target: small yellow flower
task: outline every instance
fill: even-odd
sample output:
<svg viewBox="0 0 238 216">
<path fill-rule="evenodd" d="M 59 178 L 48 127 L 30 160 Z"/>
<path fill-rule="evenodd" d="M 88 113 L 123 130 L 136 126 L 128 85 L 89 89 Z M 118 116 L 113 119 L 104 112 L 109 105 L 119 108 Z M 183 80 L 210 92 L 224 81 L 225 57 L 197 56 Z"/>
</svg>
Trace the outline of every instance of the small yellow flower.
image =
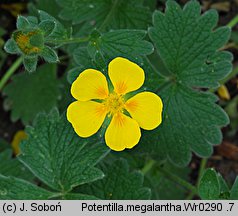
<svg viewBox="0 0 238 216">
<path fill-rule="evenodd" d="M 23 53 L 28 55 L 31 54 L 36 54 L 40 52 L 41 50 L 40 48 L 35 46 L 31 45 L 30 40 L 32 36 L 37 34 L 39 33 L 35 31 L 24 34 L 23 32 L 19 31 L 18 31 L 13 34 L 14 39 L 19 47 Z"/>
<path fill-rule="evenodd" d="M 88 137 L 96 133 L 102 125 L 106 117 L 110 118 L 111 120 L 105 134 L 105 139 L 106 143 L 112 150 L 121 151 L 127 148 L 132 148 L 139 142 L 141 135 L 140 128 L 147 130 L 155 129 L 162 122 L 162 109 L 163 105 L 159 96 L 151 92 L 145 92 L 139 93 L 128 99 L 128 93 L 137 90 L 143 85 L 145 77 L 143 69 L 136 64 L 124 58 L 118 57 L 110 61 L 108 68 L 108 74 L 114 89 L 109 91 L 107 79 L 101 72 L 93 69 L 84 70 L 73 83 L 71 89 L 71 94 L 77 101 L 70 104 L 67 110 L 67 119 L 72 125 L 76 133 L 81 137 Z"/>
</svg>

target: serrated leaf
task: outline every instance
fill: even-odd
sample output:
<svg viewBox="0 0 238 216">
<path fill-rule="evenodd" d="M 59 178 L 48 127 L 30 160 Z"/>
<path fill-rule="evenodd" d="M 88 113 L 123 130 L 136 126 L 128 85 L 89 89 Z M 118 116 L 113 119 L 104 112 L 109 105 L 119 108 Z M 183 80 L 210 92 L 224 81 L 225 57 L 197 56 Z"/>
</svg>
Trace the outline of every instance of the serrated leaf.
<svg viewBox="0 0 238 216">
<path fill-rule="evenodd" d="M 45 61 L 51 63 L 55 63 L 59 61 L 57 53 L 51 48 L 47 46 L 44 46 L 44 47 L 40 55 L 42 56 Z"/>
<path fill-rule="evenodd" d="M 39 67 L 36 72 L 31 74 L 25 73 L 20 74 L 16 75 L 12 78 L 12 82 L 7 85 L 4 89 L 4 93 L 7 97 L 4 102 L 11 105 L 7 108 L 11 110 L 11 119 L 14 121 L 21 119 L 23 123 L 27 124 L 27 123 L 32 121 L 36 116 L 40 112 L 44 111 L 48 112 L 56 105 L 59 97 L 59 89 L 58 82 L 56 78 L 56 65 L 45 64 L 45 65 Z"/>
<path fill-rule="evenodd" d="M 23 62 L 23 64 L 25 68 L 28 72 L 34 72 L 36 70 L 38 58 L 37 56 L 33 57 L 24 57 Z"/>
<path fill-rule="evenodd" d="M 96 22 L 94 26 L 101 26 L 101 28 L 110 29 L 146 29 L 150 23 L 151 12 L 150 12 L 149 8 L 143 6 L 142 1 L 134 0 L 127 1 L 121 0 L 100 0 L 96 1 L 90 0 L 56 0 L 62 8 L 60 15 L 63 19 L 69 20 L 73 20 L 73 24 L 77 24 L 82 23 L 86 21 L 92 21 Z"/>
<path fill-rule="evenodd" d="M 193 87 L 216 87 L 219 80 L 226 76 L 231 70 L 231 61 L 232 57 L 230 53 L 217 50 L 227 42 L 230 32 L 229 28 L 219 28 L 214 30 L 218 17 L 216 11 L 210 10 L 200 17 L 200 6 L 197 1 L 191 1 L 185 5 L 183 9 L 173 0 L 167 0 L 165 15 L 158 11 L 154 13 L 153 22 L 154 27 L 149 29 L 149 34 L 155 46 L 167 68 L 170 73 L 166 76 L 167 82 L 158 93 L 162 98 L 164 106 L 162 124 L 159 128 L 158 133 L 159 140 L 157 146 L 156 151 L 166 152 L 166 154 L 172 162 L 180 166 L 184 166 L 188 164 L 191 158 L 191 151 L 202 157 L 209 157 L 212 153 L 212 145 L 221 143 L 222 135 L 219 128 L 228 124 L 229 120 L 225 112 L 215 103 L 217 99 L 213 95 L 193 89 Z"/>
<path fill-rule="evenodd" d="M 43 200 L 55 197 L 58 195 L 51 192 L 50 192 L 28 182 L 21 179 L 16 178 L 12 177 L 6 177 L 2 175 L 0 175 L 0 200 Z"/>
<path fill-rule="evenodd" d="M 90 194 L 102 199 L 121 200 L 137 200 L 135 199 L 143 200 L 150 199 L 151 192 L 149 188 L 143 187 L 143 182 L 144 176 L 139 172 L 130 172 L 128 164 L 126 160 L 121 159 L 116 161 L 112 164 L 103 166 L 102 169 L 105 174 L 105 176 L 103 179 L 85 186 L 80 189 L 88 194 Z"/>
<path fill-rule="evenodd" d="M 232 55 L 226 52 L 215 52 L 228 41 L 230 34 L 230 29 L 227 27 L 223 27 L 213 30 L 218 20 L 218 15 L 215 10 L 211 10 L 200 16 L 200 7 L 199 3 L 195 1 L 191 1 L 185 6 L 183 10 L 180 7 L 175 1 L 168 0 L 165 15 L 160 12 L 155 12 L 153 18 L 154 27 L 149 30 L 149 35 L 155 44 L 158 51 L 163 60 L 170 71 L 179 82 L 187 85 L 205 87 L 218 87 L 218 81 L 225 77 L 230 72 Z M 222 69 L 220 72 L 217 68 Z"/>
<path fill-rule="evenodd" d="M 11 39 L 8 40 L 5 44 L 4 49 L 7 53 L 14 54 L 20 53 L 20 51 L 15 41 L 11 38 Z"/>
<path fill-rule="evenodd" d="M 0 154 L 0 162 L 1 160 L 0 167 L 0 174 L 4 175 L 5 176 L 10 176 L 19 178 L 27 180 L 29 180 L 29 181 L 33 179 L 33 175 L 27 170 L 27 168 L 22 165 L 17 159 L 13 158 L 12 157 L 12 151 L 9 149 L 1 153 Z"/>
<path fill-rule="evenodd" d="M 230 194 L 230 199 L 234 200 L 238 200 L 238 177 L 237 177 L 231 189 Z"/>
<path fill-rule="evenodd" d="M 146 31 L 140 30 L 114 30 L 116 31 L 111 31 L 101 35 L 97 32 L 93 32 L 90 39 L 88 47 L 81 47 L 75 50 L 73 54 L 73 57 L 76 63 L 84 69 L 91 68 L 100 69 L 101 71 L 105 71 L 108 64 L 112 59 L 119 56 L 127 58 L 131 60 L 139 63 L 143 63 L 143 57 L 152 53 L 154 49 L 152 44 L 144 39 L 146 35 Z"/>
<path fill-rule="evenodd" d="M 198 191 L 201 198 L 203 199 L 210 200 L 214 200 L 219 198 L 220 192 L 220 187 L 218 178 L 216 173 L 214 169 L 206 169 L 203 174 L 199 183 Z"/>
<path fill-rule="evenodd" d="M 22 162 L 42 181 L 51 188 L 60 191 L 70 191 L 73 187 L 102 178 L 104 175 L 101 170 L 94 167 L 109 151 L 107 147 L 100 141 L 88 139 L 79 138 L 76 134 L 64 115 L 60 117 L 57 111 L 53 110 L 50 115 L 43 114 L 38 117 L 34 124 L 33 128 L 28 128 L 27 132 L 29 138 L 21 144 L 21 151 L 22 153 L 19 157 Z"/>
<path fill-rule="evenodd" d="M 140 30 L 114 30 L 116 31 L 111 31 L 104 34 L 95 41 L 91 42 L 91 46 L 98 46 L 101 51 L 104 55 L 106 59 L 114 57 L 119 56 L 136 59 L 137 58 L 141 56 L 150 55 L 153 51 L 153 45 L 149 42 L 143 39 L 146 35 L 146 31 Z"/>
</svg>

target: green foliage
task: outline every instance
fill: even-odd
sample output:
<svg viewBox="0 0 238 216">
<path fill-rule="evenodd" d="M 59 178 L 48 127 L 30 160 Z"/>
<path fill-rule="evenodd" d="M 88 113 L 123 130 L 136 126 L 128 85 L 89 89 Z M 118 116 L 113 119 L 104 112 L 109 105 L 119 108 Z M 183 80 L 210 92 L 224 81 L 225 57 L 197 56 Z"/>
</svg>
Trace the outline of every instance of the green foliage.
<svg viewBox="0 0 238 216">
<path fill-rule="evenodd" d="M 8 149 L 1 153 L 0 154 L 0 162 L 1 160 L 0 167 L 0 174 L 6 176 L 11 176 L 27 180 L 29 180 L 29 181 L 33 179 L 33 175 L 17 160 L 18 159 L 12 158 L 12 151 L 9 149 Z"/>
<path fill-rule="evenodd" d="M 120 0 L 100 0 L 96 1 L 90 0 L 56 0 L 62 8 L 60 15 L 61 18 L 68 20 L 72 20 L 73 24 L 84 23 L 88 23 L 94 21 L 95 23 L 92 27 L 98 27 L 103 30 L 106 29 L 118 29 L 116 28 L 125 29 L 146 29 L 151 21 L 151 13 L 149 8 L 143 6 L 143 1 L 139 0 L 132 0 L 128 1 Z"/>
<path fill-rule="evenodd" d="M 183 8 L 174 0 L 161 1 L 166 3 L 165 12 L 155 11 L 157 0 L 94 0 L 36 0 L 29 5 L 30 16 L 18 16 L 16 24 L 17 28 L 4 46 L 5 52 L 22 56 L 24 68 L 32 74 L 20 71 L 3 90 L 5 97 L 4 108 L 11 111 L 11 120 L 15 122 L 20 119 L 23 123 L 33 125 L 27 127 L 28 138 L 20 144 L 21 153 L 17 158 L 13 158 L 8 143 L 0 139 L 0 199 L 112 199 L 184 199 L 193 195 L 205 199 L 238 199 L 238 177 L 232 187 L 213 169 L 206 169 L 196 186 L 190 185 L 190 170 L 188 166 L 193 153 L 203 158 L 209 158 L 213 152 L 213 146 L 221 143 L 222 137 L 221 128 L 229 123 L 228 116 L 218 104 L 216 96 L 212 93 L 231 70 L 232 54 L 221 49 L 230 38 L 230 29 L 226 27 L 216 27 L 218 20 L 218 14 L 214 9 L 201 14 L 201 7 L 196 0 L 189 1 Z M 163 99 L 163 121 L 159 127 L 151 131 L 143 131 L 140 143 L 134 148 L 121 153 L 110 152 L 99 134 L 85 139 L 78 136 L 64 115 L 67 107 L 73 99 L 70 93 L 71 84 L 84 69 L 93 68 L 107 74 L 109 61 L 118 56 L 124 57 L 140 65 L 145 70 L 145 83 L 141 89 L 156 92 Z M 236 108 L 237 98 L 225 109 L 236 122 L 237 116 Z M 1 53 L 1 48 L 4 43 L 2 38 L 4 31 L 0 28 L 0 69 L 4 62 L 6 55 Z M 0 85 L 4 86 L 15 69 L 10 68 Z M 53 64 L 45 64 L 37 68 L 37 62 L 43 60 L 49 63 L 57 63 L 60 67 Z M 238 130 L 235 123 L 233 133 Z M 58 53 L 63 54 L 58 58 Z"/>
<path fill-rule="evenodd" d="M 14 121 L 21 119 L 24 124 L 31 122 L 36 116 L 40 112 L 44 111 L 49 112 L 57 103 L 60 94 L 58 82 L 56 78 L 56 65 L 50 64 L 52 65 L 46 64 L 37 68 L 37 73 L 30 74 L 26 73 L 19 74 L 14 76 L 12 82 L 4 88 L 4 93 L 7 97 L 5 100 L 5 107 L 7 110 L 11 109 L 11 119 Z"/>
<path fill-rule="evenodd" d="M 4 139 L 0 138 L 0 153 L 5 150 L 10 148 L 10 146 Z"/>
<path fill-rule="evenodd" d="M 224 111 L 215 103 L 217 99 L 214 95 L 206 92 L 200 92 L 192 87 L 216 87 L 219 80 L 226 76 L 231 70 L 231 63 L 232 58 L 231 54 L 223 51 L 218 51 L 219 48 L 227 42 L 230 32 L 229 28 L 224 27 L 213 30 L 217 22 L 218 17 L 216 11 L 210 10 L 200 17 L 200 5 L 195 1 L 190 1 L 183 9 L 174 1 L 168 0 L 165 14 L 158 11 L 154 13 L 153 20 L 154 27 L 149 29 L 149 34 L 156 48 L 170 73 L 167 77 L 168 82 L 166 87 L 157 92 L 162 98 L 165 105 L 164 109 L 163 122 L 157 135 L 159 139 L 157 150 L 165 152 L 171 161 L 180 166 L 184 166 L 188 164 L 191 158 L 191 150 L 201 157 L 209 157 L 212 153 L 212 145 L 221 143 L 222 135 L 219 128 L 228 124 L 229 122 L 228 118 Z"/>
<path fill-rule="evenodd" d="M 212 200 L 221 199 L 234 199 L 234 200 L 238 199 L 238 192 L 237 194 L 238 189 L 237 178 L 233 185 L 231 189 L 230 189 L 225 181 L 222 176 L 213 169 L 208 169 L 206 170 L 205 170 L 200 180 L 198 190 L 199 194 L 202 199 Z"/>
<path fill-rule="evenodd" d="M 43 114 L 39 115 L 35 121 L 32 127 L 27 127 L 28 139 L 22 142 L 21 147 L 21 153 L 18 158 L 35 176 L 53 190 L 58 192 L 51 192 L 43 189 L 17 178 L 0 176 L 0 189 L 1 187 L 0 199 L 20 199 L 20 195 L 22 195 L 21 199 L 48 199 L 53 197 L 57 197 L 63 199 L 97 199 L 93 196 L 75 193 L 70 192 L 74 187 L 97 180 L 105 176 L 103 172 L 94 166 L 109 152 L 107 147 L 100 141 L 96 139 L 91 139 L 92 143 L 88 143 L 88 141 L 77 136 L 66 119 L 64 115 L 60 116 L 57 110 L 53 110 L 49 115 Z M 9 170 L 3 173 L 8 176 L 14 175 Z M 10 163 L 19 163 L 18 160 Z M 7 158 L 8 154 L 1 156 Z M 24 193 L 18 193 L 21 189 Z"/>
<path fill-rule="evenodd" d="M 214 169 L 209 169 L 205 171 L 200 181 L 199 186 L 199 195 L 200 195 L 202 199 L 218 199 L 218 198 L 220 194 L 220 187 L 219 180 L 217 176 L 217 174 Z"/>
<path fill-rule="evenodd" d="M 29 138 L 21 144 L 21 149 L 22 153 L 19 157 L 22 162 L 43 182 L 55 190 L 64 191 L 70 191 L 73 187 L 87 183 L 101 178 L 104 176 L 101 170 L 94 168 L 94 165 L 103 157 L 108 153 L 108 149 L 100 141 L 92 140 L 93 143 L 88 144 L 87 140 L 79 138 L 72 129 L 64 116 L 60 117 L 57 111 L 53 110 L 49 116 L 41 115 L 37 118 L 34 124 L 34 128 L 28 128 L 27 132 L 29 136 Z"/>
<path fill-rule="evenodd" d="M 12 177 L 7 177 L 0 175 L 0 200 L 12 200 L 10 199 L 19 200 L 43 200 L 52 198 L 56 196 L 57 196 L 57 194 L 50 192 L 28 182 L 24 181 L 24 180 Z"/>
<path fill-rule="evenodd" d="M 150 170 L 150 171 L 145 177 L 146 185 L 152 189 L 152 195 L 151 199 L 154 200 L 160 199 L 161 200 L 180 200 L 185 199 L 187 194 L 187 190 L 180 185 L 173 181 L 168 178 L 160 172 L 160 168 L 156 166 L 155 168 Z M 189 178 L 190 170 L 188 167 L 184 168 L 180 168 L 173 165 L 169 163 L 166 163 L 163 168 L 174 174 L 185 180 L 189 181 Z"/>
<path fill-rule="evenodd" d="M 130 172 L 128 164 L 126 160 L 120 160 L 115 161 L 111 164 L 105 164 L 101 167 L 105 175 L 103 179 L 82 187 L 80 191 L 86 192 L 87 194 L 91 194 L 99 198 L 109 200 L 138 200 L 145 200 L 150 198 L 151 192 L 149 188 L 143 187 L 143 175 L 139 172 Z"/>
</svg>

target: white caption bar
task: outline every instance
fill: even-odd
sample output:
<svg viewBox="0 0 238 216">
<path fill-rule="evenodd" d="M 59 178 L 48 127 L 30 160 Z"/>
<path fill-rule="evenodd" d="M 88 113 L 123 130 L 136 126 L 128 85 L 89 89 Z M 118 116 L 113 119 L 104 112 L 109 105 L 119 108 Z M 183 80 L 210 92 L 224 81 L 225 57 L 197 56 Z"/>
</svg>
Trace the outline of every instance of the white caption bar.
<svg viewBox="0 0 238 216">
<path fill-rule="evenodd" d="M 0 201 L 0 216 L 4 215 L 31 216 L 36 216 L 41 215 L 48 216 L 63 216 L 68 215 L 73 216 L 86 215 L 107 215 L 129 216 L 137 215 L 158 215 L 169 216 L 173 215 L 184 216 L 204 216 L 202 215 L 229 216 L 238 215 L 238 201 L 160 201 L 156 200 L 144 201 L 78 201 L 52 201 L 46 200 L 44 201 Z"/>
</svg>

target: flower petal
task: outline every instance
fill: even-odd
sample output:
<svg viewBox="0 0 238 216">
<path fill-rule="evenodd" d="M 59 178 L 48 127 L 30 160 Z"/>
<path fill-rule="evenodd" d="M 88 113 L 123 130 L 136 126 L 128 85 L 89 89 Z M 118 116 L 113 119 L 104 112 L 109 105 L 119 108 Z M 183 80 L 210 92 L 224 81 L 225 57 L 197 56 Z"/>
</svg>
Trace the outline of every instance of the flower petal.
<svg viewBox="0 0 238 216">
<path fill-rule="evenodd" d="M 138 89 L 143 85 L 145 77 L 143 69 L 136 64 L 126 59 L 121 57 L 116 57 L 118 58 L 113 59 L 109 64 L 108 70 L 109 76 L 114 87 L 114 91 L 117 93 L 122 95 L 127 93 Z"/>
<path fill-rule="evenodd" d="M 121 113 L 114 115 L 111 122 L 106 131 L 105 136 L 106 144 L 113 150 L 117 151 L 121 151 L 125 149 L 126 148 L 133 148 L 139 141 L 141 136 L 141 132 L 139 126 L 137 122 L 131 118 Z"/>
<path fill-rule="evenodd" d="M 108 95 L 108 86 L 106 78 L 101 72 L 93 69 L 88 69 L 83 71 L 73 83 L 71 89 L 71 93 L 74 98 L 80 101 L 87 101 L 93 99 L 105 99 Z"/>
<path fill-rule="evenodd" d="M 88 137 L 96 133 L 100 128 L 104 121 L 106 115 L 106 111 L 105 107 L 101 104 L 93 101 L 88 101 L 84 102 L 78 101 L 74 101 L 76 102 L 71 103 L 68 108 L 67 111 L 67 118 L 68 120 L 72 125 L 76 133 L 81 137 Z"/>
<path fill-rule="evenodd" d="M 131 98 L 125 103 L 125 107 L 128 112 L 130 113 L 131 117 L 137 121 L 140 127 L 147 130 L 151 130 L 157 127 L 162 121 L 162 112 L 163 106 L 161 98 L 157 95 L 151 92 L 143 92 L 137 94 Z"/>
</svg>

